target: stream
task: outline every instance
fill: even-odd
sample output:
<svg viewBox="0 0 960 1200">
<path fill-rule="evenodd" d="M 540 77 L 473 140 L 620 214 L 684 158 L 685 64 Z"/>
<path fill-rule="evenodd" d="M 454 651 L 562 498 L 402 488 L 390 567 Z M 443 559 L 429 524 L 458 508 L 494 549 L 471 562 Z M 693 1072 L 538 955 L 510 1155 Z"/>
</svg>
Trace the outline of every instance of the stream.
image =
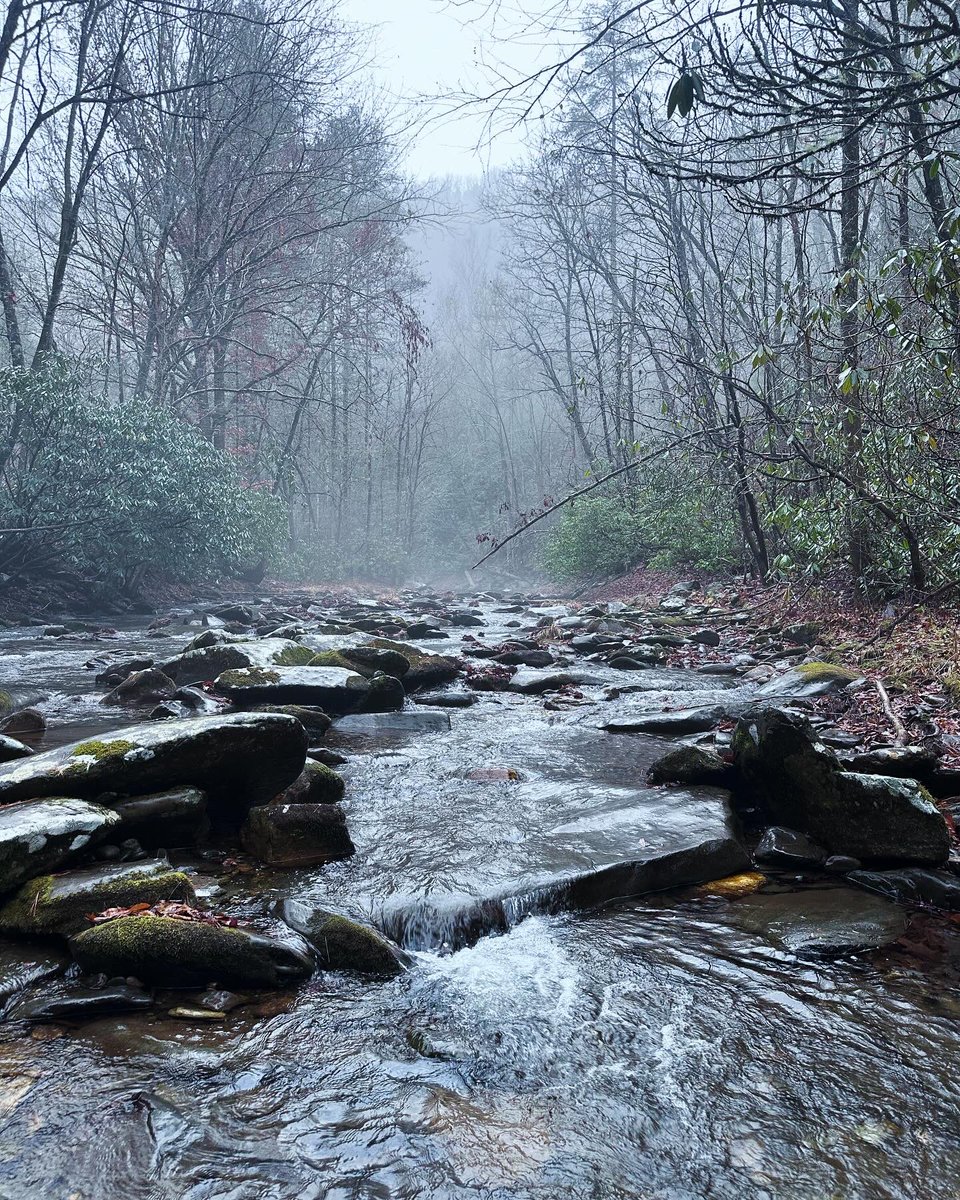
<svg viewBox="0 0 960 1200">
<path fill-rule="evenodd" d="M 194 1024 L 156 1013 L 124 1015 L 73 1026 L 0 1025 L 0 1196 L 5 1200 L 581 1200 L 734 1200 L 743 1196 L 779 1200 L 920 1200 L 960 1196 L 960 925 L 881 901 L 838 883 L 778 878 L 761 892 L 732 899 L 701 887 L 662 893 L 577 913 L 551 911 L 549 883 L 560 872 L 594 869 L 630 845 L 655 844 L 662 825 L 686 821 L 667 789 L 644 786 L 645 768 L 674 742 L 599 730 L 600 688 L 593 687 L 580 705 L 549 710 L 538 697 L 491 691 L 470 708 L 449 710 L 450 731 L 328 735 L 325 744 L 347 755 L 345 812 L 358 854 L 343 862 L 296 872 L 256 870 L 220 878 L 196 861 L 199 893 L 224 912 L 259 914 L 285 896 L 330 904 L 380 925 L 414 953 L 413 969 L 389 981 L 326 971 L 291 992 L 266 994 L 221 1022 Z M 45 639 L 33 628 L 0 635 L 0 689 L 43 692 L 47 748 L 138 720 L 102 706 L 87 660 L 109 649 L 168 656 L 192 631 L 157 639 L 137 617 L 108 638 Z M 824 919 L 896 928 L 884 949 L 825 956 L 809 952 L 796 934 Z M 717 679 L 660 670 L 664 688 L 717 689 Z M 504 638 L 506 615 L 485 602 L 485 640 Z M 422 646 L 455 654 L 461 630 Z M 0 942 L 0 962 L 16 958 L 16 945 Z"/>
</svg>

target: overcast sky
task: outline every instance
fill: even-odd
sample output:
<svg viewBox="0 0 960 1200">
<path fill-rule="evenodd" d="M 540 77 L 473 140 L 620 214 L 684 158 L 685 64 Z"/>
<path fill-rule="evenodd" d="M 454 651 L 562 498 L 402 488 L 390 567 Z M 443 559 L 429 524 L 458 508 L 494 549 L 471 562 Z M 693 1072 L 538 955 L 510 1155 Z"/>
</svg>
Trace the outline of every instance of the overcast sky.
<svg viewBox="0 0 960 1200">
<path fill-rule="evenodd" d="M 528 73 L 549 55 L 536 34 L 523 35 L 520 12 L 533 15 L 555 0 L 514 0 L 520 6 L 512 16 L 506 5 L 499 6 L 500 18 L 496 27 L 480 1 L 471 9 L 478 19 L 467 24 L 465 10 L 453 8 L 442 0 L 344 0 L 344 14 L 349 21 L 377 29 L 371 56 L 376 81 L 391 97 L 411 102 L 422 96 L 448 96 L 461 92 L 482 92 L 490 86 L 490 67 L 505 62 L 511 70 Z M 407 168 L 420 176 L 477 175 L 488 165 L 502 166 L 517 156 L 523 142 L 523 129 L 511 129 L 503 120 L 494 131 L 488 131 L 485 111 L 473 108 L 431 123 L 419 133 L 408 151 Z M 438 118 L 452 106 L 449 101 L 432 106 Z M 497 39 L 510 31 L 512 35 L 508 45 Z M 422 102 L 414 111 L 425 113 L 426 107 Z"/>
</svg>

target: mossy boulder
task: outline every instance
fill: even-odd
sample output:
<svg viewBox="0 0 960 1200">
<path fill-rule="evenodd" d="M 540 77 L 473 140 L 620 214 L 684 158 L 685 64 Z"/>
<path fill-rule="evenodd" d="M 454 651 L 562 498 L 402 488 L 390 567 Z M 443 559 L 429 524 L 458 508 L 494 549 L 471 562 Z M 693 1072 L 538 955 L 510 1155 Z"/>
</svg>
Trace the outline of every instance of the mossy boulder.
<svg viewBox="0 0 960 1200">
<path fill-rule="evenodd" d="M 372 640 L 367 648 L 392 651 L 401 655 L 410 664 L 403 676 L 404 687 L 408 693 L 425 688 L 439 686 L 455 680 L 462 671 L 462 665 L 457 659 L 443 655 L 427 653 L 409 644 L 397 642 L 387 639 L 378 638 Z"/>
<path fill-rule="evenodd" d="M 368 677 L 381 673 L 401 680 L 410 670 L 410 662 L 404 654 L 396 650 L 374 646 L 349 646 L 336 649 L 318 652 L 308 665 L 321 666 L 335 666 L 354 671 Z"/>
<path fill-rule="evenodd" d="M 328 970 L 350 970 L 372 974 L 390 976 L 401 974 L 412 962 L 412 958 L 391 940 L 370 926 L 342 915 L 293 900 L 286 900 L 281 907 L 282 919 L 293 929 L 306 938 L 316 952 L 318 965 Z"/>
<path fill-rule="evenodd" d="M 291 704 L 318 707 L 331 714 L 342 714 L 358 710 L 369 692 L 369 681 L 356 672 L 338 667 L 309 666 L 295 667 L 243 667 L 227 671 L 216 678 L 217 689 L 243 707 L 265 704 Z"/>
<path fill-rule="evenodd" d="M 808 699 L 842 690 L 862 677 L 859 673 L 825 662 L 811 662 L 795 666 L 761 686 L 757 693 L 758 698 L 785 701 Z"/>
<path fill-rule="evenodd" d="M 143 982 L 170 987 L 204 987 L 213 983 L 231 986 L 270 987 L 284 986 L 307 978 L 313 970 L 313 959 L 306 947 L 248 930 L 154 915 L 138 915 L 119 918 L 81 932 L 71 939 L 71 949 L 82 971 L 112 976 L 134 976 Z"/>
<path fill-rule="evenodd" d="M 278 798 L 278 803 L 289 804 L 307 803 L 312 804 L 335 804 L 344 798 L 345 786 L 344 779 L 328 766 L 313 760 L 308 760 L 305 764 L 303 772 Z"/>
<path fill-rule="evenodd" d="M 101 737 L 73 743 L 0 768 L 0 804 L 29 797 L 70 795 L 92 800 L 105 793 L 143 795 L 181 785 L 200 786 L 216 804 L 232 812 L 273 798 L 301 773 L 308 743 L 303 726 L 290 716 L 262 713 L 236 713 L 129 726 Z"/>
<path fill-rule="evenodd" d="M 116 814 L 106 808 L 77 798 L 51 795 L 47 797 L 0 805 L 0 893 L 10 891 L 31 878 L 66 864 L 101 838 L 119 822 Z"/>
<path fill-rule="evenodd" d="M 716 752 L 693 746 L 681 746 L 668 752 L 652 764 L 647 773 L 648 780 L 653 784 L 676 783 L 690 785 L 703 784 L 729 787 L 734 771 L 732 765 L 724 761 Z"/>
<path fill-rule="evenodd" d="M 272 638 L 263 639 L 225 642 L 186 651 L 160 664 L 160 669 L 179 685 L 215 679 L 226 671 L 246 669 L 303 666 L 315 655 L 313 651 L 292 640 Z"/>
<path fill-rule="evenodd" d="M 248 853 L 271 865 L 286 867 L 314 866 L 350 857 L 356 852 L 350 838 L 344 813 L 337 803 L 295 803 L 259 806 L 251 809 L 240 832 L 241 842 Z"/>
<path fill-rule="evenodd" d="M 88 916 L 115 907 L 126 907 L 143 902 L 153 904 L 162 900 L 176 900 L 194 903 L 196 898 L 190 879 L 181 872 L 173 870 L 165 859 L 113 865 L 99 865 L 55 875 L 45 875 L 28 880 L 0 909 L 0 930 L 23 935 L 72 935 L 89 926 Z"/>
<path fill-rule="evenodd" d="M 284 705 L 276 704 L 259 704 L 251 707 L 248 711 L 278 713 L 294 717 L 304 726 L 311 744 L 321 740 L 332 724 L 332 718 L 319 707 L 293 704 Z"/>
<path fill-rule="evenodd" d="M 367 693 L 357 710 L 361 713 L 382 713 L 397 712 L 404 707 L 406 696 L 404 684 L 394 676 L 386 674 L 376 674 L 369 681 Z"/>
<path fill-rule="evenodd" d="M 849 856 L 864 861 L 887 861 L 923 864 L 938 864 L 947 858 L 950 841 L 946 822 L 925 787 L 913 780 L 843 771 L 838 756 L 818 739 L 807 718 L 773 708 L 747 714 L 738 724 L 731 744 L 748 797 L 759 802 L 774 824 L 806 833 L 833 855 Z"/>
</svg>

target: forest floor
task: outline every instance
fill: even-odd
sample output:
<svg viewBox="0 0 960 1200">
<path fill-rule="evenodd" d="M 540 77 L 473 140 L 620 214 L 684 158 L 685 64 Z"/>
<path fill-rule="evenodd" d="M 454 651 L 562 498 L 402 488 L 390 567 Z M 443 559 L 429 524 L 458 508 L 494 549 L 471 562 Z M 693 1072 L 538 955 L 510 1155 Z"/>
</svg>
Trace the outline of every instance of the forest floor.
<svg viewBox="0 0 960 1200">
<path fill-rule="evenodd" d="M 741 581 L 727 584 L 701 582 L 713 611 L 707 624 L 722 636 L 719 647 L 685 646 L 670 652 L 671 665 L 692 666 L 728 661 L 733 654 L 750 654 L 769 637 L 770 631 L 809 627 L 810 655 L 860 672 L 876 685 L 858 692 L 838 710 L 837 697 L 824 697 L 817 705 L 843 729 L 867 743 L 938 740 L 946 767 L 960 768 L 960 609 L 955 605 L 915 605 L 904 601 L 875 606 L 837 585 L 767 585 Z M 641 569 L 581 594 L 581 602 L 627 600 L 643 608 L 655 608 L 681 576 Z M 745 611 L 757 614 L 757 621 L 748 623 L 732 619 Z"/>
</svg>

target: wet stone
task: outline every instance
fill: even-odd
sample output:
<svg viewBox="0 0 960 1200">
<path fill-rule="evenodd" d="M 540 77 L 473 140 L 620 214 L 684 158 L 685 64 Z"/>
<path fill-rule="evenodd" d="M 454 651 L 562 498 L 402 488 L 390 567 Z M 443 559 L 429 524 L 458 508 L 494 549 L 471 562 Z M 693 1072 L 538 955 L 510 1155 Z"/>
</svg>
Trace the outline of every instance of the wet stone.
<svg viewBox="0 0 960 1200">
<path fill-rule="evenodd" d="M 118 1013 L 141 1011 L 153 1007 L 153 995 L 146 990 L 123 983 L 110 983 L 100 987 L 75 986 L 55 993 L 21 1001 L 12 1008 L 7 1019 L 34 1022 L 80 1022 Z"/>
<path fill-rule="evenodd" d="M 718 706 L 687 708 L 661 712 L 636 713 L 636 715 L 624 715 L 603 723 L 603 728 L 613 733 L 646 733 L 661 736 L 675 736 L 708 731 L 716 727 L 725 716 L 725 708 Z"/>
<path fill-rule="evenodd" d="M 842 886 L 787 893 L 761 893 L 735 902 L 730 908 L 730 920 L 739 927 L 761 935 L 791 953 L 820 955 L 830 957 L 856 953 L 888 945 L 902 936 L 907 927 L 907 916 L 902 908 L 883 899 Z"/>
<path fill-rule="evenodd" d="M 360 714 L 343 717 L 335 724 L 335 732 L 340 735 L 372 736 L 382 734 L 397 736 L 416 735 L 448 731 L 451 727 L 449 714 L 442 712 L 427 711 L 408 711 L 385 714 Z"/>
<path fill-rule="evenodd" d="M 51 796 L 43 799 L 29 800 L 0 806 L 0 893 L 9 891 L 33 876 L 63 866 L 108 832 L 118 821 L 116 815 L 107 809 L 76 798 Z"/>
<path fill-rule="evenodd" d="M 806 835 L 784 827 L 774 826 L 765 831 L 753 855 L 758 862 L 787 869 L 809 866 L 821 866 L 826 858 L 826 852 Z"/>
<path fill-rule="evenodd" d="M 332 715 L 352 712 L 363 704 L 370 690 L 370 682 L 360 674 L 343 668 L 318 666 L 231 669 L 216 677 L 216 689 L 243 707 L 266 705 L 299 705 L 317 707 Z M 398 702 L 402 705 L 402 686 Z"/>
<path fill-rule="evenodd" d="M 895 870 L 881 871 L 854 870 L 846 877 L 850 883 L 898 902 L 913 905 L 927 905 L 948 911 L 960 911 L 960 877 L 948 872 L 919 868 L 903 868 Z"/>
<path fill-rule="evenodd" d="M 302 867 L 319 865 L 352 856 L 355 852 L 346 824 L 345 816 L 339 805 L 331 803 L 293 803 L 254 807 L 249 812 L 240 833 L 242 845 L 250 854 L 271 865 L 286 867 Z"/>
<path fill-rule="evenodd" d="M 0 733 L 0 763 L 10 762 L 29 757 L 34 753 L 32 749 L 13 737 Z"/>
<path fill-rule="evenodd" d="M 282 905 L 281 914 L 284 921 L 308 940 L 316 951 L 318 966 L 331 970 L 350 970 L 381 975 L 398 975 L 412 963 L 412 957 L 371 926 L 338 913 L 328 911 L 299 901 L 288 899 Z"/>
<path fill-rule="evenodd" d="M 313 956 L 295 936 L 282 940 L 255 931 L 150 915 L 139 915 L 120 918 L 86 930 L 71 940 L 71 949 L 82 970 L 114 976 L 132 975 L 143 981 L 167 987 L 198 987 L 214 983 L 258 987 L 277 987 L 307 979 L 313 968 Z"/>
<path fill-rule="evenodd" d="M 207 825 L 207 802 L 205 793 L 197 788 L 186 786 L 112 802 L 109 805 L 121 820 L 118 831 L 122 838 L 134 838 L 144 846 L 169 848 L 189 845 L 199 839 L 205 832 Z"/>
<path fill-rule="evenodd" d="M 332 804 L 342 800 L 345 790 L 345 785 L 342 777 L 322 763 L 308 760 L 301 775 L 276 799 L 279 804 Z"/>
</svg>

